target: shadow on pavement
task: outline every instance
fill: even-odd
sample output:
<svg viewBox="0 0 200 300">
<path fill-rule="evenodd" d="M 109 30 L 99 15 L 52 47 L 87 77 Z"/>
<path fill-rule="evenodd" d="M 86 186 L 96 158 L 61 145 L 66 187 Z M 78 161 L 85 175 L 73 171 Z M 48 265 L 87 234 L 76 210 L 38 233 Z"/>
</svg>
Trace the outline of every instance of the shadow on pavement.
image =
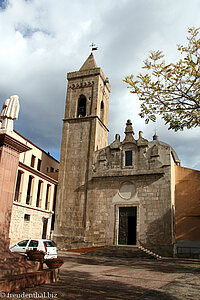
<svg viewBox="0 0 200 300">
<path fill-rule="evenodd" d="M 136 267 L 140 268 L 144 268 L 147 269 L 152 272 L 159 272 L 157 271 L 164 273 L 171 273 L 175 274 L 178 273 L 183 274 L 188 273 L 192 273 L 192 274 L 200 272 L 200 265 L 199 263 L 199 267 L 197 263 L 195 264 L 191 264 L 185 265 L 185 263 L 183 264 L 180 263 L 182 262 L 170 262 L 166 263 L 159 262 L 150 264 L 145 263 L 145 264 L 141 263 Z"/>
<path fill-rule="evenodd" d="M 102 300 L 107 299 L 149 299 L 176 300 L 177 298 L 171 296 L 166 292 L 162 292 L 143 288 L 134 286 L 134 281 L 132 285 L 121 283 L 121 282 L 109 279 L 104 280 L 92 277 L 88 272 L 62 270 L 61 279 L 59 282 L 50 285 L 50 284 L 31 288 L 16 292 L 18 295 L 23 293 L 28 294 L 32 294 L 37 293 L 39 299 L 42 294 L 46 296 L 50 295 L 49 299 L 100 299 Z M 12 299 L 25 299 L 18 296 L 17 298 L 12 297 Z M 28 297 L 28 299 L 37 299 L 35 296 L 33 297 Z"/>
<path fill-rule="evenodd" d="M 128 258 L 122 259 L 113 259 L 115 258 L 110 259 L 106 257 L 102 258 L 103 257 L 91 257 L 93 258 L 84 257 L 84 255 L 79 255 L 81 256 L 73 257 L 69 257 L 67 258 L 63 256 L 62 258 L 71 262 L 73 262 L 85 265 L 97 265 L 116 266 L 116 262 L 118 266 L 137 266 L 137 268 L 147 269 L 150 271 L 154 272 L 173 273 L 189 273 L 200 272 L 200 261 L 186 260 L 169 259 L 167 260 L 163 259 L 159 260 L 146 259 L 146 260 L 132 258 L 126 259 Z"/>
</svg>

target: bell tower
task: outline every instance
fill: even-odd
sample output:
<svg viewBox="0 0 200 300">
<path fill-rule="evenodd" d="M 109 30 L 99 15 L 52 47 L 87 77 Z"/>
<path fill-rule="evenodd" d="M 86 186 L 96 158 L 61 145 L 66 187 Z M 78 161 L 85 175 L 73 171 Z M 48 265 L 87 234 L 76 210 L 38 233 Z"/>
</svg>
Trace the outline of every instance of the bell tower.
<svg viewBox="0 0 200 300">
<path fill-rule="evenodd" d="M 63 127 L 61 149 L 57 201 L 55 231 L 54 238 L 60 248 L 64 249 L 86 247 L 85 240 L 85 231 L 87 219 L 88 182 L 90 181 L 90 172 L 92 165 L 93 153 L 98 150 L 107 146 L 108 142 L 108 120 L 109 100 L 110 86 L 108 80 L 103 73 L 101 68 L 97 67 L 93 54 L 91 53 L 79 71 L 67 73 L 68 84 L 66 100 L 65 115 L 63 122 Z"/>
</svg>

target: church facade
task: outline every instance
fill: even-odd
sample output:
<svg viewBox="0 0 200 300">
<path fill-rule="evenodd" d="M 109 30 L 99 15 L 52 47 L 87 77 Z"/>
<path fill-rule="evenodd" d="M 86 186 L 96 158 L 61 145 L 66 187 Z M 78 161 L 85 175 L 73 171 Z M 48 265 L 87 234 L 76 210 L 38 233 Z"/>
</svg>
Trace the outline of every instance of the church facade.
<svg viewBox="0 0 200 300">
<path fill-rule="evenodd" d="M 173 255 L 174 247 L 176 240 L 175 232 L 176 228 L 175 209 L 176 168 L 180 168 L 180 162 L 175 152 L 169 145 L 158 140 L 157 135 L 151 142 L 144 138 L 143 132 L 139 132 L 139 137 L 136 141 L 132 122 L 128 119 L 125 128 L 125 138 L 121 141 L 118 133 L 114 141 L 108 146 L 108 117 L 110 84 L 101 69 L 97 66 L 92 53 L 82 66 L 79 71 L 68 73 L 67 77 L 68 81 L 65 114 L 63 126 L 57 200 L 56 219 L 54 237 L 60 249 L 83 248 L 108 245 L 141 245 L 161 255 L 168 256 Z"/>
</svg>

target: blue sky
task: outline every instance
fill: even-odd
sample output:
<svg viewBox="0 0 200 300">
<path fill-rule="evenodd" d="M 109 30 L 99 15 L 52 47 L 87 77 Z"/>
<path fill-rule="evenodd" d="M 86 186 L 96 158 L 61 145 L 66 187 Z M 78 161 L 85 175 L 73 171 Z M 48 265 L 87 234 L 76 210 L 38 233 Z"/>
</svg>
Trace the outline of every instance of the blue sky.
<svg viewBox="0 0 200 300">
<path fill-rule="evenodd" d="M 159 139 L 173 146 L 182 161 L 182 165 L 189 167 L 200 168 L 200 128 L 176 133 L 167 130 L 162 121 L 158 120 L 156 124 L 152 123 L 145 125 L 144 120 L 139 117 L 139 103 L 136 96 L 131 95 L 122 79 L 131 73 L 136 74 L 141 70 L 142 62 L 148 55 L 149 51 L 159 49 L 163 51 L 169 61 L 175 61 L 177 57 L 176 44 L 186 43 L 187 28 L 193 26 L 199 27 L 200 0 L 194 0 L 177 0 L 100 0 L 61 0 L 57 1 L 51 0 L 9 0 L 6 8 L 0 11 L 0 105 L 11 95 L 18 94 L 20 101 L 20 113 L 19 118 L 15 123 L 15 129 L 42 148 L 59 159 L 59 155 L 66 94 L 66 73 L 79 69 L 90 53 L 90 45 L 93 41 L 100 49 L 94 53 L 96 61 L 110 81 L 111 87 L 109 119 L 109 142 L 113 141 L 115 134 L 119 133 L 123 139 L 126 120 L 131 118 L 137 139 L 139 130 L 143 130 L 145 138 L 151 140 L 156 128 Z"/>
<path fill-rule="evenodd" d="M 0 0 L 0 6 L 1 8 L 5 8 L 6 6 L 6 0 Z"/>
</svg>

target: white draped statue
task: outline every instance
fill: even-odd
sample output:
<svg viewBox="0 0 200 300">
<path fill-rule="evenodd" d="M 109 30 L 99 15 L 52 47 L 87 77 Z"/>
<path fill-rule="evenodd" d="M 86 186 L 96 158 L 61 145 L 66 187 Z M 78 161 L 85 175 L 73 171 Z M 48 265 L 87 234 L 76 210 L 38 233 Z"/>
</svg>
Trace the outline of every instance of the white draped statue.
<svg viewBox="0 0 200 300">
<path fill-rule="evenodd" d="M 5 100 L 5 101 L 2 108 L 0 116 L 1 121 L 0 128 L 0 133 L 8 133 L 8 134 L 13 132 L 13 120 L 17 120 L 18 118 L 20 105 L 19 107 L 19 97 L 16 95 L 12 95 L 14 96 L 10 96 L 10 98 Z"/>
</svg>

